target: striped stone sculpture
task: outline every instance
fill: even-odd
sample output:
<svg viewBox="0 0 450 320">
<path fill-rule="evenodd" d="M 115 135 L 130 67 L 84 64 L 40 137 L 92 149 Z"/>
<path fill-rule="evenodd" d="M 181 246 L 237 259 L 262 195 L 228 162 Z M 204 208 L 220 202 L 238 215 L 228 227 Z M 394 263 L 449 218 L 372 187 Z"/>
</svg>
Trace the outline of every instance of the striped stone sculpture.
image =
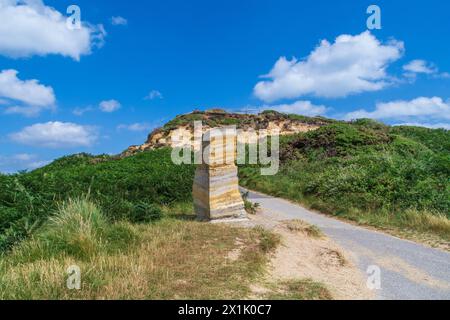
<svg viewBox="0 0 450 320">
<path fill-rule="evenodd" d="M 197 166 L 193 188 L 193 194 L 195 211 L 199 220 L 217 222 L 231 220 L 243 220 L 247 218 L 242 197 L 239 190 L 238 181 L 237 168 L 235 164 L 236 152 L 236 130 L 231 128 L 216 128 L 210 130 L 203 134 L 202 143 L 202 148 L 198 151 L 201 156 L 202 162 Z"/>
</svg>

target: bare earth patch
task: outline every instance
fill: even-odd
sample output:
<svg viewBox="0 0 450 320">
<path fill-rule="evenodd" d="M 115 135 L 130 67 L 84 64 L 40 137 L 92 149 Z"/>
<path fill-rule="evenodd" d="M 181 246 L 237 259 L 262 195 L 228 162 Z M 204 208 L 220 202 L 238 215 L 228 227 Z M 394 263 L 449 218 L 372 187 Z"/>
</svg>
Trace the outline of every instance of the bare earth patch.
<svg viewBox="0 0 450 320">
<path fill-rule="evenodd" d="M 280 284 L 293 283 L 298 285 L 289 287 L 302 288 L 309 284 L 308 288 L 317 287 L 316 296 L 310 296 L 306 295 L 305 299 L 329 299 L 320 283 L 330 292 L 332 298 L 340 300 L 363 299 L 374 299 L 375 295 L 366 287 L 366 278 L 354 264 L 351 256 L 332 241 L 320 233 L 318 234 L 316 228 L 298 220 L 293 220 L 276 223 L 259 215 L 251 216 L 251 223 L 265 227 L 281 236 L 281 244 L 273 255 L 270 262 L 269 273 L 262 282 L 252 286 L 252 298 L 263 298 L 274 295 L 273 291 L 280 287 Z M 295 294 L 285 296 L 292 298 L 296 298 Z M 313 234 L 309 230 L 314 230 Z"/>
</svg>

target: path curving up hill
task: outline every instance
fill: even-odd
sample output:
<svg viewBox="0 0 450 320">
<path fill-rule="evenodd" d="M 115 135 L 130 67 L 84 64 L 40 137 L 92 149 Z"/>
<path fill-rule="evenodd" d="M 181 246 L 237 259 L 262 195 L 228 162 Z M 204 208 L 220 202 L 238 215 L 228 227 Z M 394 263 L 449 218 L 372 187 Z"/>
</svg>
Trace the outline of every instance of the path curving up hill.
<svg viewBox="0 0 450 320">
<path fill-rule="evenodd" d="M 381 289 L 376 291 L 376 296 L 380 299 L 428 299 L 426 300 L 450 299 L 450 253 L 428 247 L 409 241 L 400 239 L 386 234 L 350 224 L 309 210 L 285 200 L 250 191 L 248 200 L 259 203 L 261 210 L 259 214 L 276 221 L 292 219 L 300 219 L 317 226 L 329 237 L 351 254 L 356 264 L 365 275 L 368 270 L 369 266 L 378 266 L 381 271 Z"/>
</svg>

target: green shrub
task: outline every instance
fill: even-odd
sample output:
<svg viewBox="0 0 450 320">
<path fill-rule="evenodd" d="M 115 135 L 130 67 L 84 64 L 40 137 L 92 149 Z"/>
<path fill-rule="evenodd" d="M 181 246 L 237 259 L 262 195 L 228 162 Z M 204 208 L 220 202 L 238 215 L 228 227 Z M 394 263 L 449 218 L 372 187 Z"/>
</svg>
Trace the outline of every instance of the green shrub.
<svg viewBox="0 0 450 320">
<path fill-rule="evenodd" d="M 163 214 L 161 208 L 154 204 L 141 202 L 134 205 L 133 208 L 132 212 L 129 218 L 130 221 L 134 223 L 146 223 L 161 219 L 161 218 Z"/>
</svg>

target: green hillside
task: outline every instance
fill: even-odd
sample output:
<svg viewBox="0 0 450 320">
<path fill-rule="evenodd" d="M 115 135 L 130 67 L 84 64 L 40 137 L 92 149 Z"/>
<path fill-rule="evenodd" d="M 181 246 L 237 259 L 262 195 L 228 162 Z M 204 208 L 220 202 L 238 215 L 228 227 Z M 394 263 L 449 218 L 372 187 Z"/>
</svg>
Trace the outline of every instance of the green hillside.
<svg viewBox="0 0 450 320">
<path fill-rule="evenodd" d="M 264 274 L 271 252 L 280 241 L 275 234 L 261 229 L 245 229 L 195 222 L 191 193 L 195 167 L 191 165 L 178 166 L 172 163 L 169 148 L 140 152 L 128 157 L 96 156 L 81 154 L 61 158 L 40 169 L 0 177 L 0 299 L 46 298 L 55 299 L 100 299 L 104 298 L 133 299 L 187 298 L 198 299 L 219 298 L 230 299 L 248 297 L 252 282 Z M 450 131 L 410 127 L 391 127 L 369 120 L 361 120 L 351 123 L 322 120 L 319 130 L 281 137 L 281 170 L 276 176 L 261 176 L 259 165 L 239 166 L 241 184 L 252 189 L 293 200 L 325 213 L 379 227 L 430 234 L 446 241 L 450 240 Z M 75 263 L 88 272 L 83 276 L 89 286 L 80 291 L 69 291 L 63 286 L 66 267 Z M 330 296 L 320 284 L 307 282 L 291 295 L 319 299 Z M 237 260 L 229 261 L 228 254 L 237 250 L 243 252 Z M 143 267 L 136 270 L 136 263 Z"/>
<path fill-rule="evenodd" d="M 190 201 L 193 175 L 195 168 L 191 166 L 178 166 L 172 163 L 169 149 L 162 149 L 138 154 L 132 157 L 119 159 L 108 156 L 93 156 L 85 154 L 81 154 L 65 157 L 57 160 L 45 167 L 31 172 L 12 175 L 0 175 L 0 251 L 6 250 L 17 242 L 33 233 L 58 207 L 61 202 L 70 198 L 76 198 L 90 194 L 89 198 L 100 206 L 111 221 L 126 220 L 132 222 L 146 222 L 160 218 L 162 207 Z"/>
<path fill-rule="evenodd" d="M 250 188 L 298 201 L 323 212 L 379 226 L 409 227 L 416 230 L 429 231 L 449 238 L 450 198 L 450 131 L 410 127 L 391 127 L 369 120 L 361 120 L 351 123 L 321 120 L 323 125 L 319 130 L 281 138 L 281 170 L 276 176 L 261 177 L 258 166 L 240 166 L 241 184 Z M 195 167 L 186 165 L 180 166 L 172 164 L 169 149 L 158 149 L 123 158 L 82 154 L 61 158 L 43 168 L 13 175 L 0 175 L 0 251 L 4 252 L 39 228 L 64 200 L 88 195 L 103 211 L 110 221 L 150 222 L 161 218 L 165 208 L 191 202 L 191 189 Z"/>
<path fill-rule="evenodd" d="M 241 185 L 274 195 L 298 201 L 322 212 L 381 227 L 410 228 L 414 230 L 430 232 L 450 240 L 450 132 L 442 129 L 436 130 L 414 127 L 391 127 L 369 120 L 362 119 L 352 123 L 335 123 L 322 127 L 318 130 L 282 138 L 280 147 L 281 165 L 280 172 L 275 176 L 264 177 L 260 175 L 258 166 L 240 166 Z"/>
<path fill-rule="evenodd" d="M 142 153 L 126 158 L 80 154 L 62 158 L 43 168 L 31 172 L 0 176 L 0 299 L 243 299 L 250 293 L 250 285 L 264 273 L 271 252 L 277 245 L 278 239 L 274 234 L 259 228 L 252 229 L 232 228 L 226 225 L 208 224 L 195 221 L 191 195 L 194 167 L 189 165 L 177 166 L 172 163 L 169 149 L 160 149 Z M 82 270 L 83 290 L 70 290 L 66 289 L 67 267 L 75 264 Z M 304 291 L 323 297 L 322 288 L 313 282 Z M 243 252 L 232 261 L 228 258 L 230 252 Z"/>
</svg>

